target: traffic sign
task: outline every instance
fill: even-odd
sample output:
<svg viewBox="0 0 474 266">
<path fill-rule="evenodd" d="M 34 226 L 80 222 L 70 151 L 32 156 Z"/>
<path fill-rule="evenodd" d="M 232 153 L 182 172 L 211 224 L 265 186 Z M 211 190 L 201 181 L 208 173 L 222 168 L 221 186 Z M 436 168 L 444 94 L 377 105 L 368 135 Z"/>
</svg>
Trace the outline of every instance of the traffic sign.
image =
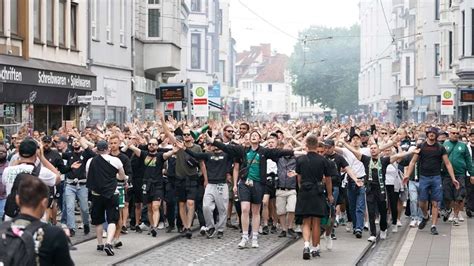
<svg viewBox="0 0 474 266">
<path fill-rule="evenodd" d="M 441 115 L 454 115 L 454 110 L 455 94 L 455 90 L 453 89 L 442 89 L 441 92 Z"/>
<path fill-rule="evenodd" d="M 194 116 L 197 117 L 208 117 L 209 115 L 208 98 L 208 85 L 206 84 L 194 84 L 193 89 L 193 105 Z"/>
</svg>

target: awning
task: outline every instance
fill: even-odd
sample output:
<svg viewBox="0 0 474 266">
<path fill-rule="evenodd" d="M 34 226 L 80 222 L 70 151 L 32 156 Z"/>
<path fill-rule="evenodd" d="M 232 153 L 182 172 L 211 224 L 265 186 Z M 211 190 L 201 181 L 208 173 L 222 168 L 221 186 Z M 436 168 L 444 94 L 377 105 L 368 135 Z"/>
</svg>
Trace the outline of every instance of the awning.
<svg viewBox="0 0 474 266">
<path fill-rule="evenodd" d="M 12 83 L 26 85 L 40 86 L 79 90 L 92 91 L 96 91 L 96 75 L 88 69 L 86 67 L 36 59 L 25 60 L 21 57 L 4 55 L 0 55 L 0 82 L 5 83 Z"/>
<path fill-rule="evenodd" d="M 0 83 L 0 102 L 12 103 L 35 104 L 69 105 L 79 105 L 78 100 L 78 96 L 83 96 L 90 92 L 84 90 L 49 87 L 26 85 L 10 83 L 5 83 L 7 84 Z"/>
</svg>

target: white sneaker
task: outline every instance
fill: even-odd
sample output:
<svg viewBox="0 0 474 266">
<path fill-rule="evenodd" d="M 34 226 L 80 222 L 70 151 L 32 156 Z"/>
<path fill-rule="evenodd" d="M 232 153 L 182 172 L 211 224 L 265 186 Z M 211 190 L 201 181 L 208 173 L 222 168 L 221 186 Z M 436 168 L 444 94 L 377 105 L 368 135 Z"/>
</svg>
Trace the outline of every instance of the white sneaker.
<svg viewBox="0 0 474 266">
<path fill-rule="evenodd" d="M 259 247 L 258 240 L 257 238 L 252 238 L 252 248 L 258 248 Z"/>
<path fill-rule="evenodd" d="M 417 221 L 414 219 L 412 219 L 410 223 L 410 227 L 413 228 L 417 226 Z"/>
<path fill-rule="evenodd" d="M 205 235 L 205 234 L 207 230 L 208 229 L 204 226 L 203 225 L 200 229 L 200 233 L 201 235 Z"/>
<path fill-rule="evenodd" d="M 239 244 L 238 245 L 239 248 L 241 249 L 246 248 L 247 242 L 248 244 L 248 239 L 244 237 L 243 236 Z"/>
<path fill-rule="evenodd" d="M 453 222 L 454 218 L 454 214 L 451 214 L 448 219 L 449 222 Z"/>
<path fill-rule="evenodd" d="M 353 230 L 352 224 L 348 222 L 346 225 L 346 231 L 348 232 L 352 232 Z"/>
<path fill-rule="evenodd" d="M 392 233 L 397 233 L 398 231 L 398 226 L 394 225 L 392 225 Z"/>
<path fill-rule="evenodd" d="M 402 223 L 401 220 L 397 220 L 397 227 L 402 227 Z"/>
<path fill-rule="evenodd" d="M 146 224 L 142 223 L 139 225 L 139 226 L 142 231 L 148 231 L 149 229 L 149 228 Z"/>
<path fill-rule="evenodd" d="M 332 250 L 333 246 L 333 241 L 331 237 L 330 236 L 326 236 L 325 234 L 325 238 L 326 246 L 327 250 Z"/>
<path fill-rule="evenodd" d="M 165 226 L 163 222 L 160 222 L 157 228 L 159 229 L 157 230 L 161 230 L 165 228 Z"/>
<path fill-rule="evenodd" d="M 263 232 L 263 228 L 264 227 L 260 226 L 258 232 L 260 234 L 264 233 Z"/>
<path fill-rule="evenodd" d="M 375 224 L 379 224 L 380 220 L 378 218 L 375 220 Z"/>
<path fill-rule="evenodd" d="M 380 238 L 382 239 L 386 239 L 387 235 L 387 230 L 383 230 L 385 231 L 380 231 Z"/>
<path fill-rule="evenodd" d="M 453 221 L 453 225 L 455 226 L 459 226 L 460 225 L 459 222 L 459 218 L 454 218 Z"/>
<path fill-rule="evenodd" d="M 458 217 L 460 222 L 464 222 L 465 220 L 462 214 L 460 213 L 462 212 L 459 212 Z"/>
<path fill-rule="evenodd" d="M 368 239 L 369 242 L 375 242 L 376 241 L 376 237 L 374 236 L 370 236 Z"/>
<path fill-rule="evenodd" d="M 297 225 L 294 230 L 296 233 L 301 233 L 302 232 L 301 225 Z"/>
</svg>

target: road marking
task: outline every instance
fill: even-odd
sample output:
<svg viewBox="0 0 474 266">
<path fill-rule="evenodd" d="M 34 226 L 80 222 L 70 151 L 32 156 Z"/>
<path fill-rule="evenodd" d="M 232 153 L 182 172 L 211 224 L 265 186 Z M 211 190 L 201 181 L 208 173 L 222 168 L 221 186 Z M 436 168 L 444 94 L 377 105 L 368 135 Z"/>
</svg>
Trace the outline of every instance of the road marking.
<svg viewBox="0 0 474 266">
<path fill-rule="evenodd" d="M 469 243 L 468 230 L 467 223 L 461 223 L 461 226 L 452 226 L 451 232 L 450 253 L 449 261 L 449 265 L 470 265 L 470 256 Z"/>
<path fill-rule="evenodd" d="M 410 228 L 410 229 L 404 242 L 396 259 L 393 265 L 396 266 L 403 266 L 405 263 L 415 239 L 418 229 L 416 228 Z"/>
</svg>

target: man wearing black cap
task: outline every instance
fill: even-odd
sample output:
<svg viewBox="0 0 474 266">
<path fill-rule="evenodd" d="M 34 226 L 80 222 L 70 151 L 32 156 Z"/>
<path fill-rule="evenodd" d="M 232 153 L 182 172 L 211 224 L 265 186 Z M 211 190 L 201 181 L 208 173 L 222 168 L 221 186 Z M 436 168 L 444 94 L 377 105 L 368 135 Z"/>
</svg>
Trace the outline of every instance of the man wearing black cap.
<svg viewBox="0 0 474 266">
<path fill-rule="evenodd" d="M 125 180 L 126 178 L 122 163 L 119 158 L 109 155 L 108 142 L 101 140 L 96 144 L 98 156 L 88 160 L 86 165 L 87 187 L 91 192 L 91 198 L 92 206 L 91 215 L 92 223 L 96 229 L 96 235 L 98 242 L 97 250 L 106 252 L 109 257 L 115 255 L 112 243 L 116 229 L 116 225 L 119 218 L 118 200 L 119 196 L 116 192 L 118 183 L 117 180 Z M 103 224 L 107 218 L 108 227 L 107 230 L 107 238 L 105 246 L 103 244 L 102 233 L 103 235 Z"/>
<path fill-rule="evenodd" d="M 23 173 L 31 174 L 34 169 L 40 168 L 38 176 L 45 184 L 51 187 L 60 182 L 60 178 L 59 173 L 53 165 L 45 158 L 42 147 L 37 144 L 35 140 L 28 138 L 19 143 L 19 159 L 12 163 L 13 165 L 5 168 L 2 177 L 2 182 L 6 187 L 6 192 L 8 196 L 10 194 L 15 180 L 18 174 Z M 38 163 L 38 159 L 41 166 L 36 166 Z M 6 213 L 7 216 L 13 215 L 10 213 Z"/>
</svg>

